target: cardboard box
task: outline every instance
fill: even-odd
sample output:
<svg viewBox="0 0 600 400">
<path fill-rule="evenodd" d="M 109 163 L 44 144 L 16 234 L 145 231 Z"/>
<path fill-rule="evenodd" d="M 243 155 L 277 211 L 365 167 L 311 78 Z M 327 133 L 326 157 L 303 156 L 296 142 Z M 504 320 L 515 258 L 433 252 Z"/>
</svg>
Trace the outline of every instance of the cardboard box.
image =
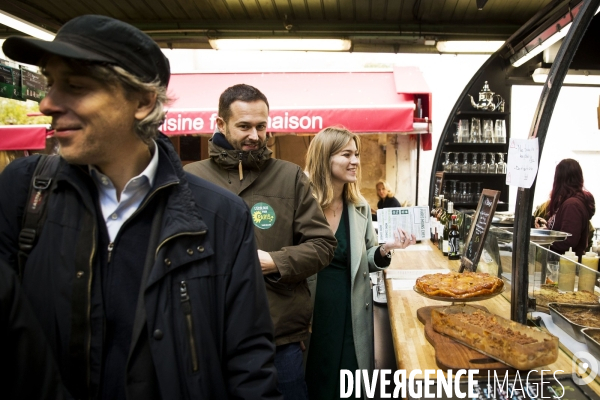
<svg viewBox="0 0 600 400">
<path fill-rule="evenodd" d="M 377 219 L 379 227 L 378 232 L 378 239 L 379 243 L 383 243 L 394 240 L 393 232 L 399 227 L 410 234 L 414 234 L 417 240 L 430 239 L 430 230 L 429 226 L 430 218 L 430 211 L 428 206 L 414 206 L 412 207 L 400 207 L 388 208 L 377 210 Z"/>
</svg>

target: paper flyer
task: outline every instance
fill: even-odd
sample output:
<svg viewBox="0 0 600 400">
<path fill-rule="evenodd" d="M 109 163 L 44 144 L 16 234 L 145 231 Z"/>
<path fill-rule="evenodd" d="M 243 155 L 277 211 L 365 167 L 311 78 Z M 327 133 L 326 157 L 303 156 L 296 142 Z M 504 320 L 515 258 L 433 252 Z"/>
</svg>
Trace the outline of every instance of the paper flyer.
<svg viewBox="0 0 600 400">
<path fill-rule="evenodd" d="M 383 243 L 394 240 L 393 232 L 397 231 L 398 226 L 410 234 L 414 234 L 417 240 L 428 239 L 430 235 L 429 222 L 429 206 L 415 206 L 413 207 L 396 207 L 377 210 L 377 220 L 379 225 L 378 236 L 379 243 Z"/>
<path fill-rule="evenodd" d="M 531 188 L 537 174 L 538 166 L 539 149 L 538 138 L 531 139 L 511 139 L 509 146 L 507 165 L 506 184 L 526 188 Z"/>
</svg>

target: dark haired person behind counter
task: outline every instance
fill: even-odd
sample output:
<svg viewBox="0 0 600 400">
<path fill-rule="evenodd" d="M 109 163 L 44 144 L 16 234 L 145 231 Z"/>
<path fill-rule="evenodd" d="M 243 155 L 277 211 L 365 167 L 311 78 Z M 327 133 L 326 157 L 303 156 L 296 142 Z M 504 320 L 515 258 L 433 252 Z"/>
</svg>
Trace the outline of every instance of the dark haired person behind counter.
<svg viewBox="0 0 600 400">
<path fill-rule="evenodd" d="M 535 228 L 543 228 L 570 233 L 566 240 L 553 243 L 549 249 L 563 255 L 570 247 L 580 258 L 588 245 L 589 221 L 595 213 L 595 201 L 593 195 L 584 188 L 583 172 L 578 162 L 573 159 L 565 159 L 558 163 L 555 170 L 554 181 L 548 207 L 548 219 L 536 217 L 534 222 Z"/>
</svg>

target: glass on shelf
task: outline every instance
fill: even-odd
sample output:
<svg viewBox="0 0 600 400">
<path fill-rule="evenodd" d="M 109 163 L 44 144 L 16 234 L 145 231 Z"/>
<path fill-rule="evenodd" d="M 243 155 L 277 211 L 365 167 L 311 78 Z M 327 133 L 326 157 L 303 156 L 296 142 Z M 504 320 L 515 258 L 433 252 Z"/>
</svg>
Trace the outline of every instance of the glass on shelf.
<svg viewBox="0 0 600 400">
<path fill-rule="evenodd" d="M 458 123 L 455 122 L 454 124 L 456 127 L 456 128 L 452 135 L 452 142 L 455 143 L 460 143 L 460 137 L 459 139 L 460 134 L 459 130 Z"/>
<path fill-rule="evenodd" d="M 461 167 L 461 166 L 459 163 L 459 154 L 461 153 L 455 152 L 454 155 L 454 161 L 452 165 L 451 164 L 451 168 L 450 172 L 455 173 L 460 173 Z"/>
<path fill-rule="evenodd" d="M 457 190 L 457 186 L 458 180 L 451 180 L 451 184 L 450 201 L 455 202 L 453 203 L 457 202 L 457 201 L 459 194 Z"/>
<path fill-rule="evenodd" d="M 493 140 L 494 143 L 506 143 L 506 127 L 505 120 L 501 119 L 496 119 L 495 124 Z"/>
<path fill-rule="evenodd" d="M 470 165 L 468 162 L 468 154 L 469 153 L 466 152 L 462 153 L 463 161 L 460 172 L 463 173 L 470 173 Z"/>
<path fill-rule="evenodd" d="M 470 142 L 470 138 L 469 123 L 468 119 L 460 119 L 458 123 L 458 142 L 461 143 L 466 143 Z"/>
<path fill-rule="evenodd" d="M 488 173 L 488 172 L 487 153 L 483 153 L 483 152 L 479 154 L 481 154 L 480 173 Z"/>
<path fill-rule="evenodd" d="M 495 153 L 488 153 L 490 157 L 489 160 L 490 160 L 488 164 L 488 169 L 487 173 L 492 174 L 498 173 L 497 172 L 497 165 L 495 159 Z"/>
<path fill-rule="evenodd" d="M 444 180 L 443 183 L 444 187 L 443 190 L 443 194 L 445 198 L 449 198 L 450 192 L 449 184 L 450 180 Z"/>
<path fill-rule="evenodd" d="M 478 118 L 472 118 L 471 122 L 470 141 L 472 143 L 481 143 L 482 141 L 482 136 L 480 119 Z"/>
<path fill-rule="evenodd" d="M 466 188 L 470 187 L 470 186 L 469 182 L 461 182 L 461 186 L 460 203 L 469 203 L 470 201 L 470 194 L 468 189 Z"/>
<path fill-rule="evenodd" d="M 482 182 L 474 182 L 476 185 L 476 189 L 474 193 L 474 197 L 473 201 L 474 203 L 478 202 L 481 195 L 481 188 Z"/>
<path fill-rule="evenodd" d="M 478 163 L 478 153 L 474 152 L 470 154 L 472 154 L 472 158 L 471 169 L 470 168 L 471 173 L 479 173 L 480 171 L 480 166 Z"/>
<path fill-rule="evenodd" d="M 504 161 L 504 153 L 497 153 L 498 157 L 497 169 L 497 173 L 502 174 L 506 174 L 507 172 L 507 166 L 505 162 Z"/>
<path fill-rule="evenodd" d="M 470 182 L 466 182 L 466 190 L 467 198 L 465 202 L 469 203 L 473 203 L 474 201 L 474 195 L 472 192 L 472 183 Z"/>
<path fill-rule="evenodd" d="M 493 143 L 494 125 L 494 124 L 493 120 L 489 119 L 485 119 L 483 122 L 483 126 L 482 141 L 484 143 Z"/>
<path fill-rule="evenodd" d="M 445 172 L 451 172 L 452 166 L 450 159 L 451 152 L 445 152 L 443 153 L 444 157 L 444 161 L 442 164 L 442 170 Z"/>
</svg>

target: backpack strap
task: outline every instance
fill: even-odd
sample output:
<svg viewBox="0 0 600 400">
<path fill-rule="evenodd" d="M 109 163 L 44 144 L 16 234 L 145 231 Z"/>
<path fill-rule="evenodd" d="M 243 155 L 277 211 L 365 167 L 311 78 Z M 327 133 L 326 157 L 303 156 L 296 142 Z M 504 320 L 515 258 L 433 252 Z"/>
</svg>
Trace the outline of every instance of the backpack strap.
<svg viewBox="0 0 600 400">
<path fill-rule="evenodd" d="M 19 272 L 19 278 L 23 276 L 24 267 L 28 257 L 36 243 L 45 222 L 48 197 L 55 183 L 55 177 L 59 167 L 60 157 L 56 155 L 51 156 L 45 155 L 41 155 L 34 172 L 29 190 L 28 199 L 18 240 L 19 248 L 18 256 Z"/>
</svg>

